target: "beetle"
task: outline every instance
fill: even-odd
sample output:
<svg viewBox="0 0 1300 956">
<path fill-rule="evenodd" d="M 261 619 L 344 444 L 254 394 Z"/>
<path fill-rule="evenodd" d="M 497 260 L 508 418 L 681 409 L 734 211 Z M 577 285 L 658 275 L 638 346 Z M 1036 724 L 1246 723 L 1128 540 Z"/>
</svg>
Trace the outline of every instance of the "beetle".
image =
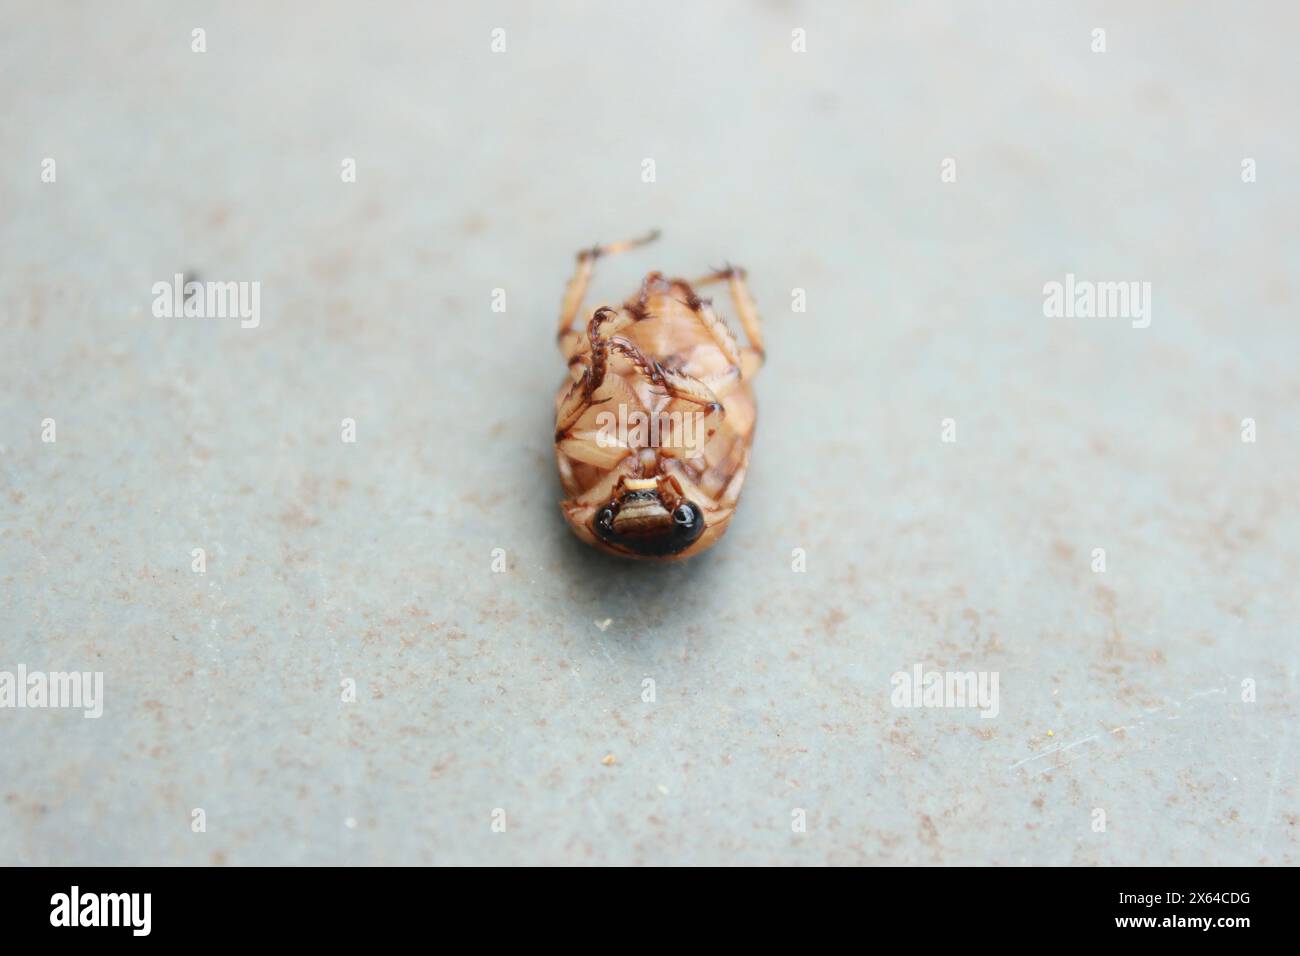
<svg viewBox="0 0 1300 956">
<path fill-rule="evenodd" d="M 597 307 L 584 326 L 576 326 L 597 260 L 651 243 L 660 236 L 657 230 L 641 238 L 582 250 L 563 297 L 557 339 L 570 371 L 556 398 L 555 453 L 565 499 L 560 503 L 563 516 L 580 539 L 608 553 L 640 559 L 682 559 L 706 550 L 724 535 L 735 509 L 747 474 L 756 413 L 752 382 L 765 357 L 760 321 L 743 269 L 729 265 L 690 282 L 651 271 L 621 307 Z M 748 343 L 742 347 L 708 300 L 699 296 L 694 288 L 725 282 Z"/>
</svg>

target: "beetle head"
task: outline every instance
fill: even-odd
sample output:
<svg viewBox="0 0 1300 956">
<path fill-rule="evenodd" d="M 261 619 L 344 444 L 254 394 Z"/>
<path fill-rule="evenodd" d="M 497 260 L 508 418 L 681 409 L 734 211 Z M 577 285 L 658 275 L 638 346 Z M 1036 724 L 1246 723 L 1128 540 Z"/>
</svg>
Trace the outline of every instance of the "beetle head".
<svg viewBox="0 0 1300 956">
<path fill-rule="evenodd" d="M 598 538 L 615 548 L 642 556 L 659 556 L 675 554 L 686 549 L 700 537 L 705 527 L 704 515 L 699 507 L 685 498 L 675 480 L 661 479 L 625 479 L 618 485 L 609 503 L 596 511 L 591 527 Z"/>
</svg>

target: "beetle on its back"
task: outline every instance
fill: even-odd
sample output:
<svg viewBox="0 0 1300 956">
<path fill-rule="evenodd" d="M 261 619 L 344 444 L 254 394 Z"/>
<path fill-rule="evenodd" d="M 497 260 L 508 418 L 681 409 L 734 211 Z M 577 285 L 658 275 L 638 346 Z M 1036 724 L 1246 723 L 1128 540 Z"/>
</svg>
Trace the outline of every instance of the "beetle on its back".
<svg viewBox="0 0 1300 956">
<path fill-rule="evenodd" d="M 759 318 L 742 269 L 729 267 L 692 282 L 651 272 L 621 308 L 598 307 L 583 327 L 573 328 L 590 282 L 595 259 L 646 244 L 659 236 L 657 231 L 643 238 L 582 251 L 562 305 L 558 341 L 571 373 L 557 396 L 555 443 L 557 463 L 566 497 L 560 508 L 578 537 L 610 553 L 639 558 L 682 558 L 705 550 L 723 535 L 736 506 L 747 471 L 755 418 L 751 381 L 764 358 Z M 733 305 L 750 344 L 741 348 L 710 302 L 697 296 L 693 287 L 728 282 Z"/>
</svg>

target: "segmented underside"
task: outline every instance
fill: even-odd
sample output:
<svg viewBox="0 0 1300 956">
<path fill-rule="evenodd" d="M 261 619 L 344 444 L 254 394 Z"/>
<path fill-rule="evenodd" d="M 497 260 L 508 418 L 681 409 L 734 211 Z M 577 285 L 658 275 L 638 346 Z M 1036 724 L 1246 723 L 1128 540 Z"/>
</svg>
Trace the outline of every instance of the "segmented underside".
<svg viewBox="0 0 1300 956">
<path fill-rule="evenodd" d="M 607 348 L 603 381 L 593 394 L 593 402 L 557 442 L 557 460 L 566 495 L 577 497 L 610 478 L 614 470 L 645 478 L 661 473 L 685 476 L 705 500 L 695 502 L 708 511 L 719 509 L 725 500 L 734 503 L 744 476 L 743 465 L 754 425 L 755 407 L 749 383 L 742 379 L 736 341 L 724 323 L 708 310 L 691 309 L 693 294 L 680 286 L 633 301 L 605 324 L 610 340 L 630 342 L 632 349 Z M 570 378 L 557 395 L 557 416 L 594 362 L 586 328 L 569 333 Z M 665 425 L 655 437 L 626 430 L 627 444 L 606 446 L 600 440 L 602 425 L 609 439 L 610 412 L 616 420 L 621 408 L 624 422 L 638 421 L 631 413 L 656 414 Z M 713 431 L 695 448 L 680 447 L 689 427 L 684 416 L 702 412 L 704 432 Z M 705 401 L 711 392 L 724 411 L 710 414 Z M 673 435 L 671 425 L 681 421 L 683 430 Z M 648 440 L 658 437 L 658 447 Z"/>
</svg>

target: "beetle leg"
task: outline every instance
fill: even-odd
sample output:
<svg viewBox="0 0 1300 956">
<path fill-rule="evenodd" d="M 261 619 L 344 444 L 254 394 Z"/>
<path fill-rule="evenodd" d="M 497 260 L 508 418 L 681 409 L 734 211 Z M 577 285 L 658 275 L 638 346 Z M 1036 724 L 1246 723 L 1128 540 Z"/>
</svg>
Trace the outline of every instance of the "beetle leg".
<svg viewBox="0 0 1300 956">
<path fill-rule="evenodd" d="M 653 271 L 644 276 L 640 290 L 635 298 L 631 298 L 625 303 L 624 308 L 632 317 L 636 321 L 642 321 L 649 318 L 649 300 L 655 293 L 671 288 L 661 272 Z"/>
<path fill-rule="evenodd" d="M 713 310 L 711 302 L 698 296 L 689 283 L 682 279 L 673 279 L 670 284 L 672 289 L 679 291 L 683 296 L 681 302 L 692 311 L 714 340 L 728 361 L 738 367 L 741 363 L 741 358 L 736 341 L 727 325 Z"/>
<path fill-rule="evenodd" d="M 670 398 L 704 406 L 709 414 L 726 414 L 714 391 L 700 379 L 669 369 L 659 362 L 649 358 L 627 339 L 617 336 L 607 340 L 606 347 L 623 355 L 654 385 L 662 389 Z"/>
<path fill-rule="evenodd" d="M 734 306 L 749 343 L 748 347 L 743 350 L 741 364 L 745 379 L 750 379 L 765 360 L 765 349 L 760 320 L 756 305 L 746 283 L 747 274 L 743 268 L 729 265 L 698 280 L 695 284 L 704 285 L 723 280 L 727 280 Z"/>
<path fill-rule="evenodd" d="M 698 424 L 686 424 L 686 420 L 672 418 L 680 408 L 669 410 L 666 424 L 659 426 L 667 429 L 667 439 L 658 449 L 663 458 L 683 458 L 693 460 L 702 456 L 706 445 L 718 430 L 718 424 L 727 417 L 727 410 L 715 389 L 715 385 L 728 386 L 733 381 L 740 381 L 740 370 L 733 364 L 704 380 L 659 366 L 662 381 L 656 382 L 672 400 L 674 406 L 680 402 L 703 408 L 703 412 L 693 412 L 699 415 Z M 664 406 L 655 406 L 655 415 L 663 415 Z"/>
<path fill-rule="evenodd" d="M 724 505 L 702 484 L 692 474 L 688 465 L 676 459 L 664 459 L 661 463 L 661 472 L 674 481 L 682 495 L 705 509 L 707 522 L 714 522 L 722 510 L 731 511 L 734 507 L 734 501 Z"/>
<path fill-rule="evenodd" d="M 630 455 L 616 467 L 610 470 L 602 479 L 582 493 L 573 495 L 561 502 L 561 508 L 566 518 L 584 536 L 595 544 L 595 540 L 591 535 L 590 524 L 597 509 L 601 508 L 612 500 L 624 478 L 639 475 L 640 466 L 636 455 Z"/>
<path fill-rule="evenodd" d="M 734 508 L 737 502 L 746 477 L 750 456 L 749 448 L 745 448 L 741 462 L 732 474 L 719 500 L 719 505 Z"/>
<path fill-rule="evenodd" d="M 623 339 L 608 340 L 604 327 L 611 322 L 616 328 L 627 324 L 631 319 L 607 307 L 601 307 L 595 311 L 588 325 L 587 338 L 590 352 L 579 352 L 580 346 L 575 343 L 569 346 L 573 351 L 570 360 L 574 381 L 557 408 L 556 441 L 559 442 L 594 402 L 592 397 L 604 382 L 608 350 L 612 347 L 622 351 L 614 342 L 623 342 L 631 348 Z"/>
<path fill-rule="evenodd" d="M 627 444 L 619 439 L 617 435 L 604 435 L 599 431 L 573 432 L 557 443 L 556 448 L 572 462 L 577 462 L 596 466 L 603 469 L 611 468 L 628 456 L 631 450 Z"/>
<path fill-rule="evenodd" d="M 705 434 L 705 441 L 717 424 L 710 419 L 725 417 L 725 408 L 712 388 L 699 379 L 671 369 L 648 357 L 628 339 L 616 335 L 607 337 L 605 329 L 608 324 L 618 328 L 633 320 L 626 312 L 616 313 L 610 308 L 600 308 L 593 316 L 588 327 L 589 353 L 575 354 L 574 380 L 557 407 L 555 441 L 563 446 L 571 438 L 570 431 L 596 402 L 595 394 L 604 382 L 610 353 L 616 353 L 627 359 L 639 372 L 643 380 L 664 393 L 671 399 L 703 407 L 709 427 Z M 613 448 L 602 451 L 600 458 L 605 459 L 618 454 Z M 723 377 L 710 376 L 721 383 L 726 382 L 725 372 Z M 739 375 L 733 367 L 726 371 Z"/>
<path fill-rule="evenodd" d="M 572 383 L 557 407 L 555 440 L 558 444 L 567 436 L 570 430 L 581 418 L 584 413 L 594 404 L 593 395 L 603 379 L 604 366 L 603 362 L 599 370 L 590 365 L 584 368 L 580 377 Z"/>
<path fill-rule="evenodd" d="M 578 511 L 585 507 L 601 506 L 610 502 L 624 478 L 634 477 L 640 474 L 639 462 L 635 455 L 629 455 L 616 467 L 612 469 L 598 482 L 582 493 L 562 503 L 565 510 Z"/>
<path fill-rule="evenodd" d="M 702 379 L 702 383 L 720 399 L 724 398 L 742 379 L 741 369 L 735 365 L 731 365 Z"/>
<path fill-rule="evenodd" d="M 639 238 L 586 249 L 577 254 L 577 267 L 566 288 L 562 304 L 557 337 L 562 338 L 571 328 L 574 321 L 581 309 L 582 303 L 587 293 L 593 273 L 595 260 L 602 256 L 618 254 L 648 243 L 658 238 L 659 234 L 658 230 L 653 230 L 645 236 Z"/>
<path fill-rule="evenodd" d="M 575 380 L 580 376 L 582 366 L 591 364 L 593 358 L 610 335 L 622 329 L 634 321 L 634 317 L 626 312 L 616 312 L 608 307 L 602 307 L 595 312 L 585 331 L 570 329 L 562 333 L 558 340 L 559 346 L 571 369 L 578 367 L 574 374 Z"/>
</svg>

